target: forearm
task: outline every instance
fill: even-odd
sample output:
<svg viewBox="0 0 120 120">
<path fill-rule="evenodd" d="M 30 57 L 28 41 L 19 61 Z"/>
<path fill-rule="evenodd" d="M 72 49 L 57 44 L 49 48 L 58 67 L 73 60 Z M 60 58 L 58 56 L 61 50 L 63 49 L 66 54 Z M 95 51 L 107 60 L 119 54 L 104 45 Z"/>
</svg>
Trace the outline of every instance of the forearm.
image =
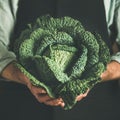
<svg viewBox="0 0 120 120">
<path fill-rule="evenodd" d="M 1 73 L 1 76 L 6 79 L 7 79 L 7 81 L 15 82 L 27 85 L 30 81 L 29 80 L 16 66 L 16 64 L 15 66 L 16 61 L 14 61 L 12 62 L 5 67 Z"/>
</svg>

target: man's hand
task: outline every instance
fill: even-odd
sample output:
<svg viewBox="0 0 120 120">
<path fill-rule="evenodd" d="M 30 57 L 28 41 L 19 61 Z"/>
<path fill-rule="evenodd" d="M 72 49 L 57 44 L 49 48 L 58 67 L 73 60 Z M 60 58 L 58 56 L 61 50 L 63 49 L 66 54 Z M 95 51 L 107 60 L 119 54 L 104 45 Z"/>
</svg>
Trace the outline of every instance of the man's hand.
<svg viewBox="0 0 120 120">
<path fill-rule="evenodd" d="M 27 86 L 31 92 L 39 102 L 43 103 L 47 105 L 55 106 L 59 106 L 64 107 L 64 103 L 62 99 L 60 98 L 56 99 L 49 97 L 45 90 L 43 88 L 39 88 L 35 86 L 34 86 L 31 84 L 29 79 L 22 73 L 21 72 L 18 68 L 15 67 L 17 66 L 13 66 L 15 65 L 11 63 L 11 64 L 6 67 L 2 73 L 2 76 L 7 79 L 11 81 L 13 81 L 21 83 L 27 85 Z M 120 78 L 120 63 L 119 63 L 115 61 L 111 61 L 107 66 L 107 67 L 106 71 L 101 74 L 101 78 L 103 82 L 104 81 L 118 79 Z M 77 99 L 75 100 L 79 101 L 86 97 L 89 91 L 89 90 L 84 94 L 81 94 L 75 98 Z"/>
<path fill-rule="evenodd" d="M 119 63 L 116 61 L 110 61 L 112 62 L 108 63 L 106 71 L 101 74 L 101 77 L 102 81 L 115 80 L 120 79 L 120 63 Z M 79 101 L 83 99 L 85 97 L 86 97 L 89 91 L 89 89 L 85 94 L 81 94 L 78 96 L 77 96 L 76 100 Z"/>
<path fill-rule="evenodd" d="M 64 103 L 62 99 L 60 98 L 55 98 L 57 99 L 53 98 L 50 97 L 50 95 L 49 97 L 47 93 L 43 88 L 37 87 L 33 85 L 29 82 L 27 85 L 27 86 L 31 92 L 40 103 L 43 103 L 47 105 L 54 106 L 59 106 L 64 107 Z"/>
<path fill-rule="evenodd" d="M 76 101 L 80 101 L 87 96 L 90 90 L 89 89 L 83 94 L 81 94 L 76 97 Z"/>
<path fill-rule="evenodd" d="M 112 80 L 116 80 L 120 78 L 120 63 L 119 63 L 116 61 L 111 61 L 107 66 L 107 67 L 106 71 L 101 74 L 101 77 L 102 81 Z"/>
<path fill-rule="evenodd" d="M 14 63 L 9 64 L 3 71 L 2 70 L 1 76 L 8 80 L 8 81 L 15 82 L 23 84 L 27 86 L 31 92 L 40 103 L 43 103 L 47 105 L 55 106 L 59 106 L 64 107 L 64 103 L 62 99 L 60 98 L 57 99 L 49 97 L 45 90 L 43 88 L 37 87 L 31 84 L 30 80 L 16 67 Z"/>
</svg>

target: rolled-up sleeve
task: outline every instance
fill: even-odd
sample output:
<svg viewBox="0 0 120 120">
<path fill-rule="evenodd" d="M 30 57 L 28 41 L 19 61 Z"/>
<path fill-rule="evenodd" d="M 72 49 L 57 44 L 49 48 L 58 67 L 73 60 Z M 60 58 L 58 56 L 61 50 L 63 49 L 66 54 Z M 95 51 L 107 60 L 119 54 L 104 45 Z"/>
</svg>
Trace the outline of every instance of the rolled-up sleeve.
<svg viewBox="0 0 120 120">
<path fill-rule="evenodd" d="M 114 13 L 114 17 L 116 32 L 116 36 L 115 39 L 116 37 L 116 42 L 117 42 L 119 46 L 120 44 L 120 0 L 116 0 Z M 112 55 L 111 60 L 114 60 L 120 63 L 120 52 L 118 52 L 114 55 Z"/>
<path fill-rule="evenodd" d="M 16 58 L 15 54 L 11 51 L 10 52 L 8 47 L 9 45 L 10 39 L 14 26 L 16 18 L 17 7 L 18 1 L 19 0 L 1 0 L 0 3 L 0 74 L 1 72 L 5 67 L 7 65 L 12 61 L 17 59 Z"/>
<path fill-rule="evenodd" d="M 115 53 L 117 54 L 111 56 L 111 60 L 114 60 L 120 63 L 120 52 Z"/>
<path fill-rule="evenodd" d="M 116 40 L 119 45 L 120 45 L 120 0 L 117 0 L 116 4 L 115 15 L 115 20 L 117 32 Z"/>
</svg>

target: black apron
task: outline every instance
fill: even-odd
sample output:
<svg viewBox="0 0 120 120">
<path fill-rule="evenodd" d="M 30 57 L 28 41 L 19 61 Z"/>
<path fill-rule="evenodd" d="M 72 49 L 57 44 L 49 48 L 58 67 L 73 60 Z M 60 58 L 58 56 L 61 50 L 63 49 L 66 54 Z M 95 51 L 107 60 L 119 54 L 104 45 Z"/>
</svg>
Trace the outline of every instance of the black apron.
<svg viewBox="0 0 120 120">
<path fill-rule="evenodd" d="M 111 44 L 108 38 L 107 27 L 106 23 L 104 7 L 103 2 L 102 0 L 64 0 L 20 0 L 19 4 L 19 8 L 17 16 L 17 21 L 15 29 L 15 33 L 16 37 L 14 38 L 18 37 L 22 30 L 25 29 L 27 24 L 32 22 L 36 20 L 37 17 L 48 14 L 54 17 L 70 16 L 72 18 L 80 20 L 84 27 L 88 30 L 92 32 L 96 32 L 100 33 L 102 37 L 109 47 L 110 47 L 110 43 Z"/>
</svg>

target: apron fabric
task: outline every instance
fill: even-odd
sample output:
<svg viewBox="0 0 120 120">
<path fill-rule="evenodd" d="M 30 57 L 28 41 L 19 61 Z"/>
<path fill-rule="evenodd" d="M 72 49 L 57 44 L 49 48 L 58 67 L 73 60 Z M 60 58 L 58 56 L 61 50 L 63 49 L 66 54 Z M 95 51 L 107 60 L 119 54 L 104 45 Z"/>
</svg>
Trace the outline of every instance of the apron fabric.
<svg viewBox="0 0 120 120">
<path fill-rule="evenodd" d="M 104 7 L 103 2 L 102 0 L 91 0 L 93 1 L 87 0 L 20 0 L 19 5 L 18 13 L 17 17 L 17 21 L 15 29 L 15 38 L 17 38 L 23 29 L 25 29 L 27 24 L 32 22 L 36 20 L 37 17 L 48 14 L 54 17 L 58 17 L 69 16 L 75 19 L 81 20 L 80 21 L 86 29 L 92 32 L 98 32 L 102 37 L 109 47 L 111 47 L 111 44 L 108 38 L 107 27 L 106 23 Z"/>
</svg>

